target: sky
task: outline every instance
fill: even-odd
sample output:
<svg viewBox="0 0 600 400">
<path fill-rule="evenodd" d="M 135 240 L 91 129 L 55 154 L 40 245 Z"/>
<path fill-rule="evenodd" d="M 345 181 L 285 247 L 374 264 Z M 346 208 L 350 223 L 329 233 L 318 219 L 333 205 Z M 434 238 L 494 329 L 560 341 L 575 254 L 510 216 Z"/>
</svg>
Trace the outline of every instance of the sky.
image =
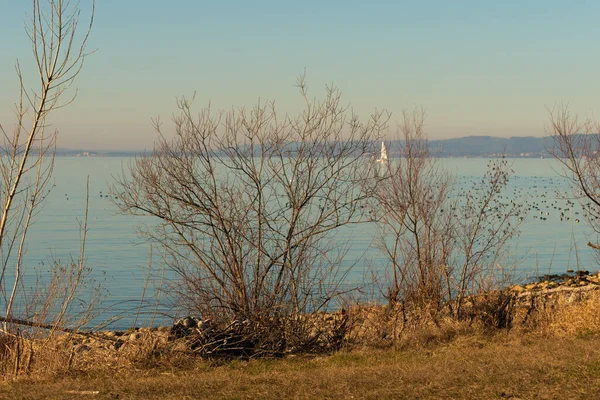
<svg viewBox="0 0 600 400">
<path fill-rule="evenodd" d="M 88 46 L 92 51 L 74 85 L 78 94 L 73 104 L 52 114 L 51 123 L 59 132 L 58 147 L 97 150 L 149 150 L 158 136 L 151 126 L 153 117 L 168 121 L 176 108 L 176 98 L 196 94 L 195 107 L 199 110 L 210 103 L 213 110 L 253 105 L 259 100 L 274 100 L 280 112 L 298 115 L 303 105 L 295 84 L 298 76 L 305 70 L 310 96 L 323 97 L 325 86 L 332 84 L 341 90 L 344 102 L 365 119 L 376 109 L 388 109 L 394 119 L 403 110 L 421 106 L 427 113 L 426 130 L 431 140 L 473 135 L 512 136 L 544 136 L 548 123 L 548 108 L 566 102 L 573 111 L 589 117 L 600 111 L 600 47 L 599 1 L 515 0 L 328 1 L 242 0 L 97 0 L 95 20 Z M 19 94 L 14 66 L 17 59 L 25 71 L 30 72 L 34 62 L 23 22 L 31 11 L 30 0 L 0 0 L 0 122 L 7 129 L 15 124 L 11 108 Z M 80 0 L 83 21 L 89 13 L 90 0 Z M 35 76 L 28 72 L 28 86 L 35 87 Z"/>
</svg>

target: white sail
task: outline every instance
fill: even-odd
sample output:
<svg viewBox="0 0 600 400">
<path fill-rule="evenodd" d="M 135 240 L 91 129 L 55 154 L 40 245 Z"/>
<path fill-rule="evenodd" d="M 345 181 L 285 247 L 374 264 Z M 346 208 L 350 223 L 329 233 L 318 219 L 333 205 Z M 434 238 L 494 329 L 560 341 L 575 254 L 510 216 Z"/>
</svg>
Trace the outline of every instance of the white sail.
<svg viewBox="0 0 600 400">
<path fill-rule="evenodd" d="M 376 160 L 378 162 L 383 164 L 388 162 L 388 158 L 387 149 L 384 142 L 382 141 L 381 151 L 380 156 L 380 158 Z"/>
</svg>

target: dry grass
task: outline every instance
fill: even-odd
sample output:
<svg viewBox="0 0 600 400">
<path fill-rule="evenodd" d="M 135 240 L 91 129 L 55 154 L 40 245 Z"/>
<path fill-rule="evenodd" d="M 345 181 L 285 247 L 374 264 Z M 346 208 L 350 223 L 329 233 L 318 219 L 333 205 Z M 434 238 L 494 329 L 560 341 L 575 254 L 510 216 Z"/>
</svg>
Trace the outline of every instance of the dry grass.
<svg viewBox="0 0 600 400">
<path fill-rule="evenodd" d="M 132 367 L 117 373 L 106 369 L 56 376 L 51 379 L 21 379 L 0 384 L 0 399 L 64 399 L 75 398 L 120 399 L 158 399 L 213 398 L 246 399 L 263 398 L 269 399 L 292 398 L 363 398 L 370 399 L 393 398 L 463 398 L 482 399 L 505 398 L 536 398 L 540 399 L 569 398 L 597 398 L 600 394 L 600 339 L 596 337 L 561 339 L 529 335 L 522 337 L 500 336 L 492 337 L 461 337 L 448 344 L 436 346 L 427 350 L 367 350 L 343 351 L 332 356 L 312 357 L 295 357 L 279 360 L 230 361 L 218 366 L 199 360 L 177 368 L 164 368 L 141 369 Z M 84 393 L 97 391 L 97 395 Z"/>
<path fill-rule="evenodd" d="M 448 342 L 459 336 L 465 336 L 481 334 L 485 332 L 485 327 L 481 324 L 463 320 L 458 320 L 448 316 L 440 316 L 435 322 L 426 314 L 413 312 L 406 319 L 398 308 L 375 306 L 361 306 L 350 309 L 349 331 L 346 336 L 346 342 L 351 346 L 379 348 L 387 348 L 406 349 L 421 348 Z"/>
<path fill-rule="evenodd" d="M 147 330 L 126 336 L 136 338 L 116 347 L 108 342 L 91 342 L 72 337 L 51 341 L 39 341 L 28 347 L 34 350 L 31 366 L 15 379 L 8 374 L 0 384 L 0 399 L 60 399 L 83 398 L 106 399 L 160 399 L 225 398 L 229 399 L 336 398 L 454 398 L 491 399 L 495 398 L 530 399 L 600 398 L 600 293 L 595 292 L 575 301 L 560 298 L 548 300 L 538 304 L 523 325 L 519 324 L 509 331 L 484 329 L 480 324 L 446 319 L 420 324 L 399 319 L 388 309 L 367 307 L 353 316 L 351 335 L 344 350 L 334 354 L 317 356 L 299 355 L 279 359 L 208 361 L 182 353 L 181 343 L 159 340 Z M 5 351 L 1 356 L 10 358 L 10 351 Z"/>
<path fill-rule="evenodd" d="M 557 335 L 591 335 L 600 333 L 600 300 L 597 295 L 569 305 L 559 304 L 555 305 L 552 309 L 546 311 L 546 325 L 540 328 Z"/>
</svg>

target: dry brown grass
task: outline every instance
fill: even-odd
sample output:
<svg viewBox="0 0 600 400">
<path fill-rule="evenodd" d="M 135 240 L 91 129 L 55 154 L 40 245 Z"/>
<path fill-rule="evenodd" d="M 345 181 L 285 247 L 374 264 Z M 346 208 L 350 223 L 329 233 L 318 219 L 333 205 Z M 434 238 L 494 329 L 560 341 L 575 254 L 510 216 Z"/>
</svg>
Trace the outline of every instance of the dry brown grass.
<svg viewBox="0 0 600 400">
<path fill-rule="evenodd" d="M 594 292 L 594 296 L 573 304 L 565 305 L 559 303 L 552 309 L 546 311 L 546 319 L 547 323 L 541 328 L 553 334 L 562 335 L 577 335 L 600 334 L 600 296 Z"/>
<path fill-rule="evenodd" d="M 349 311 L 350 318 L 349 323 L 350 328 L 346 338 L 347 345 L 354 347 L 392 348 L 401 349 L 421 348 L 448 342 L 458 336 L 465 335 L 479 334 L 484 332 L 482 325 L 468 321 L 454 319 L 449 316 L 443 316 L 434 321 L 426 314 L 413 312 L 410 316 L 405 318 L 397 307 L 393 308 L 386 306 L 358 306 Z"/>
<path fill-rule="evenodd" d="M 136 337 L 120 347 L 105 341 L 89 341 L 69 335 L 53 341 L 38 341 L 33 344 L 33 360 L 17 379 L 7 374 L 0 386 L 0 399 L 59 399 L 82 398 L 108 399 L 257 398 L 275 399 L 284 398 L 465 398 L 479 399 L 510 398 L 515 399 L 600 398 L 600 293 L 593 292 L 578 301 L 568 301 L 563 298 L 549 300 L 538 304 L 521 326 L 521 314 L 512 330 L 491 331 L 480 324 L 441 318 L 435 322 L 406 322 L 389 309 L 374 307 L 351 310 L 352 330 L 344 349 L 332 355 L 299 355 L 279 359 L 208 361 L 186 354 L 180 344 L 158 339 L 147 330 L 126 337 Z"/>
<path fill-rule="evenodd" d="M 534 333 L 561 337 L 568 336 L 590 336 L 600 334 L 600 290 L 591 290 L 593 291 L 556 294 L 545 297 L 534 298 L 532 303 L 527 299 L 528 306 L 517 309 L 515 315 L 515 331 Z"/>
<path fill-rule="evenodd" d="M 131 367 L 118 373 L 102 368 L 85 372 L 67 374 L 49 379 L 21 379 L 0 384 L 0 399 L 58 399 L 81 398 L 114 399 L 167 399 L 216 398 L 245 399 L 264 398 L 269 399 L 292 398 L 361 398 L 370 399 L 393 398 L 464 398 L 468 399 L 519 398 L 553 399 L 558 398 L 597 398 L 600 394 L 600 341 L 597 337 L 561 339 L 530 335 L 519 337 L 497 335 L 493 337 L 459 337 L 450 343 L 425 350 L 367 350 L 343 351 L 331 356 L 309 357 L 293 357 L 281 360 L 230 361 L 217 366 L 198 360 L 185 366 L 147 369 Z M 98 391 L 97 395 L 75 394 L 86 391 Z"/>
</svg>

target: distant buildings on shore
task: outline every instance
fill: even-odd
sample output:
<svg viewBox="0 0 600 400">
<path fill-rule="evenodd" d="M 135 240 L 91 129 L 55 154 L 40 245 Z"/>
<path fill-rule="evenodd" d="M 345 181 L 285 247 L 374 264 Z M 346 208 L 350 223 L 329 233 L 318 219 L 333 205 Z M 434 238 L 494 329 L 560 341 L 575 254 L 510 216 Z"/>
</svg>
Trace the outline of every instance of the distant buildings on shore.
<svg viewBox="0 0 600 400">
<path fill-rule="evenodd" d="M 97 157 L 101 156 L 99 153 L 95 152 L 84 151 L 84 152 L 75 154 L 75 157 Z"/>
</svg>

